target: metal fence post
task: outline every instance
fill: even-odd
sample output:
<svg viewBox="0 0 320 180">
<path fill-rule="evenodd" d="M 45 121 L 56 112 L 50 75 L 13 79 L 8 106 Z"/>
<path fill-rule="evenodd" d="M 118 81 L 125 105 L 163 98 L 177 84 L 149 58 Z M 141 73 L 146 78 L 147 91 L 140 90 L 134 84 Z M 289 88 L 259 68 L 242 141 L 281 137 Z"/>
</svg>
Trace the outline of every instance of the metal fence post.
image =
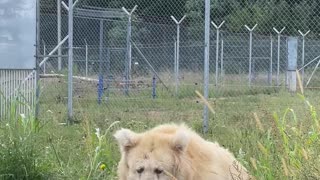
<svg viewBox="0 0 320 180">
<path fill-rule="evenodd" d="M 88 46 L 86 38 L 84 41 L 85 41 L 85 76 L 88 77 Z"/>
<path fill-rule="evenodd" d="M 271 87 L 272 83 L 272 79 L 273 69 L 272 71 L 273 65 L 273 38 L 271 34 L 270 36 L 270 62 L 269 69 L 268 82 Z"/>
<path fill-rule="evenodd" d="M 99 42 L 99 74 L 98 93 L 98 103 L 100 104 L 102 99 L 103 91 L 103 74 L 102 70 L 103 62 L 103 53 L 104 45 L 103 41 L 104 33 L 104 21 L 102 20 L 100 20 L 100 30 L 99 35 L 100 33 Z"/>
<path fill-rule="evenodd" d="M 43 51 L 43 55 L 45 58 L 46 54 L 46 45 L 44 41 L 45 40 L 42 40 L 43 44 L 43 49 L 44 47 Z M 46 74 L 46 62 L 44 62 L 43 67 L 43 74 Z"/>
<path fill-rule="evenodd" d="M 205 38 L 204 46 L 205 44 L 204 55 L 204 97 L 207 101 L 208 100 L 209 92 L 209 62 L 210 38 L 210 0 L 205 0 L 205 35 L 204 40 Z M 207 133 L 208 129 L 208 121 L 209 119 L 208 108 L 205 104 L 204 106 L 203 118 L 203 132 L 206 133 Z"/>
<path fill-rule="evenodd" d="M 223 82 L 225 72 L 224 71 L 224 41 L 222 38 L 221 43 L 221 51 L 220 55 L 221 63 L 221 79 Z"/>
<path fill-rule="evenodd" d="M 40 69 L 39 61 L 40 49 L 40 0 L 36 0 L 36 45 L 35 43 L 36 50 L 35 54 L 36 52 L 35 77 L 35 87 L 36 91 L 35 102 L 35 119 L 37 119 L 38 121 L 39 115 L 39 105 L 40 89 L 40 85 L 39 87 L 40 81 L 40 73 L 39 75 Z"/>
<path fill-rule="evenodd" d="M 292 92 L 296 92 L 296 81 L 297 77 L 296 76 L 297 62 L 298 44 L 298 38 L 294 37 L 289 37 L 288 40 L 288 45 L 287 43 L 288 51 L 288 65 L 287 69 L 288 75 L 288 83 L 289 91 Z"/>
<path fill-rule="evenodd" d="M 218 86 L 219 69 L 219 35 L 221 26 L 226 22 L 224 20 L 219 26 L 214 23 L 215 22 L 211 21 L 212 25 L 216 28 L 216 66 L 215 70 L 216 68 L 215 72 L 216 70 L 215 75 L 215 86 Z"/>
<path fill-rule="evenodd" d="M 175 93 L 177 96 L 177 87 L 178 89 L 177 82 L 177 76 L 178 78 L 177 73 L 177 42 L 175 39 L 174 46 L 174 67 L 175 81 Z"/>
<path fill-rule="evenodd" d="M 57 0 L 57 33 L 58 45 L 61 41 L 61 0 Z M 58 52 L 58 71 L 61 71 L 62 67 L 62 61 L 61 54 L 62 56 L 61 47 L 59 47 Z"/>
<path fill-rule="evenodd" d="M 76 5 L 78 2 L 78 0 L 76 0 L 73 4 L 73 1 L 71 0 L 68 2 L 68 6 L 62 1 L 61 3 L 63 6 L 68 12 L 68 35 L 65 39 L 68 37 L 68 109 L 68 113 L 67 124 L 69 124 L 73 122 L 73 99 L 72 101 L 73 95 L 73 51 L 73 10 Z M 61 41 L 59 45 L 61 46 Z"/>
<path fill-rule="evenodd" d="M 176 49 L 176 54 L 177 52 L 176 57 L 176 90 L 175 92 L 176 96 L 178 95 L 179 87 L 179 65 L 180 61 L 179 63 L 180 58 L 179 60 L 180 50 L 179 52 L 180 48 L 180 24 L 177 24 L 177 34 Z"/>
<path fill-rule="evenodd" d="M 132 33 L 132 15 L 137 8 L 138 7 L 136 4 L 130 12 L 125 8 L 123 6 L 122 9 L 128 16 L 127 36 L 127 40 L 126 38 L 127 44 L 127 52 L 125 68 L 125 94 L 128 95 L 129 91 L 129 82 L 131 79 L 131 73 L 132 55 L 132 47 L 131 43 Z"/>
<path fill-rule="evenodd" d="M 304 83 L 304 71 L 305 55 L 305 36 L 309 34 L 310 32 L 310 30 L 305 33 L 302 33 L 299 29 L 298 31 L 302 37 L 302 57 L 301 61 L 302 59 L 301 65 L 302 69 L 301 70 L 301 79 L 303 85 Z"/>
<path fill-rule="evenodd" d="M 73 95 L 73 54 L 73 1 L 69 0 L 69 4 L 68 9 L 69 7 L 68 14 L 68 32 L 69 36 L 68 43 L 68 119 L 67 124 L 72 123 L 73 113 L 73 99 L 72 101 Z"/>
<path fill-rule="evenodd" d="M 252 33 L 255 28 L 256 28 L 257 24 L 254 24 L 256 25 L 252 28 L 250 29 L 246 24 L 245 26 L 250 33 L 250 37 L 249 50 L 249 87 L 251 87 L 252 75 Z"/>
<path fill-rule="evenodd" d="M 108 102 L 110 94 L 110 85 L 112 81 L 112 75 L 110 71 L 110 56 L 111 52 L 110 49 L 106 47 L 106 57 L 107 55 L 106 59 L 107 57 L 106 62 L 106 75 L 107 79 L 106 86 L 106 93 L 105 91 L 106 102 Z"/>
<path fill-rule="evenodd" d="M 180 20 L 179 22 L 174 16 L 171 16 L 172 20 L 176 23 L 177 27 L 177 31 L 176 48 L 176 56 L 175 54 L 176 59 L 175 68 L 176 66 L 175 75 L 175 81 L 176 87 L 175 91 L 176 95 L 178 95 L 179 87 L 179 59 L 180 51 L 179 53 L 180 47 L 180 25 L 182 22 L 186 17 L 186 15 L 184 15 Z"/>
<path fill-rule="evenodd" d="M 280 84 L 279 80 L 280 70 L 280 52 L 281 38 L 281 34 L 285 29 L 285 27 L 284 27 L 280 30 L 282 31 L 279 31 L 275 28 L 272 29 L 278 34 L 278 42 L 277 49 L 278 47 L 277 62 L 277 72 L 276 81 L 278 87 Z"/>
<path fill-rule="evenodd" d="M 152 79 L 152 98 L 155 99 L 156 97 L 156 75 L 154 75 Z"/>
</svg>

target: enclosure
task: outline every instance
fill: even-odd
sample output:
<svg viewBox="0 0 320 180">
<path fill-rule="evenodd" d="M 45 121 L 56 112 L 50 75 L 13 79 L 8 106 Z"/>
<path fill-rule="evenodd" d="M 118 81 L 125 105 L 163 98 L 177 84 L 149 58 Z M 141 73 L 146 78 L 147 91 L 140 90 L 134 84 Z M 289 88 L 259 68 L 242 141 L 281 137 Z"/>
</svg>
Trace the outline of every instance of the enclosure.
<svg viewBox="0 0 320 180">
<path fill-rule="evenodd" d="M 158 101 L 190 99 L 195 97 L 195 90 L 203 91 L 208 87 L 209 98 L 217 98 L 240 97 L 248 95 L 277 93 L 288 89 L 288 72 L 293 70 L 288 68 L 288 37 L 298 37 L 297 58 L 297 64 L 295 68 L 301 73 L 304 88 L 316 89 L 319 85 L 318 73 L 319 55 L 317 50 L 320 45 L 317 33 L 318 13 L 316 9 L 318 2 L 314 1 L 302 1 L 298 3 L 270 1 L 243 3 L 237 1 L 229 2 L 212 2 L 210 30 L 209 59 L 209 64 L 205 65 L 205 58 L 204 54 L 206 46 L 204 39 L 205 35 L 204 12 L 200 9 L 205 7 L 200 1 L 158 2 L 131 2 L 99 1 L 95 2 L 83 1 L 74 2 L 73 13 L 69 14 L 69 8 L 66 2 L 43 1 L 40 10 L 40 51 L 45 58 L 41 65 L 41 83 L 43 87 L 40 102 L 56 101 L 65 106 L 68 98 L 68 106 L 69 118 L 72 113 L 70 94 L 73 101 L 83 103 L 95 101 L 103 107 L 110 107 L 129 102 L 138 105 L 145 105 L 144 110 L 156 105 Z M 70 33 L 72 33 L 72 60 L 67 56 L 70 51 Z M 72 81 L 66 79 L 68 73 L 73 76 Z M 210 77 L 208 83 L 203 80 L 206 76 Z M 209 72 L 205 72 L 205 67 L 209 67 Z M 72 73 L 69 65 L 72 61 Z M 70 22 L 73 22 L 71 31 Z"/>
<path fill-rule="evenodd" d="M 320 80 L 319 76 L 320 54 L 320 2 L 316 0 L 223 0 L 216 1 L 202 0 L 154 0 L 150 1 L 122 0 L 37 0 L 37 19 L 32 26 L 36 28 L 36 37 L 28 36 L 29 30 L 16 37 L 29 37 L 32 44 L 27 45 L 16 43 L 12 50 L 8 51 L 10 40 L 7 32 L 16 32 L 6 23 L 0 22 L 0 118 L 5 124 L 0 124 L 0 146 L 7 150 L 11 146 L 17 149 L 16 155 L 10 151 L 0 151 L 4 166 L 0 166 L 0 177 L 6 177 L 8 167 L 16 167 L 19 157 L 26 157 L 23 152 L 30 152 L 31 164 L 41 169 L 33 168 L 28 179 L 34 179 L 37 174 L 45 179 L 52 177 L 59 179 L 73 178 L 102 179 L 116 179 L 116 168 L 119 157 L 118 149 L 111 135 L 117 128 L 124 127 L 139 131 L 164 123 L 181 122 L 188 124 L 205 138 L 218 142 L 235 154 L 236 158 L 247 167 L 250 172 L 261 179 L 318 179 L 320 175 L 317 165 L 319 161 L 319 122 L 318 114 Z M 29 171 L 28 166 L 13 168 L 19 175 Z M 14 25 L 20 24 L 20 29 L 26 28 L 27 24 L 17 20 Z M 22 66 L 26 59 L 31 59 L 27 66 Z M 0 2 L 0 18 L 2 13 L 1 6 L 4 2 Z M 28 58 L 21 55 L 28 51 Z M 18 63 L 10 64 L 14 58 Z M 16 5 L 21 1 L 15 3 L 4 1 Z M 17 137 L 15 143 L 10 142 Z M 208 104 L 213 108 L 208 110 Z"/>
</svg>

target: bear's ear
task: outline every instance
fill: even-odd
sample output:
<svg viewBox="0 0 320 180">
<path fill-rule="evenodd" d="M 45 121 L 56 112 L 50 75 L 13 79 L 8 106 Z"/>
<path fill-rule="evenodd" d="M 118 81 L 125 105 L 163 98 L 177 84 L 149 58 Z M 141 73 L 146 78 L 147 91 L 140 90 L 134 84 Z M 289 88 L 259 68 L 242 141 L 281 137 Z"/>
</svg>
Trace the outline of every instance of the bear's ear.
<svg viewBox="0 0 320 180">
<path fill-rule="evenodd" d="M 119 145 L 121 149 L 122 150 L 126 151 L 135 146 L 138 142 L 138 134 L 128 129 L 120 129 L 122 130 L 118 130 L 114 135 L 115 139 L 117 140 Z"/>
<path fill-rule="evenodd" d="M 190 138 L 186 132 L 182 131 L 178 131 L 174 136 L 172 143 L 174 150 L 180 152 L 184 152 L 186 150 L 189 143 Z"/>
</svg>

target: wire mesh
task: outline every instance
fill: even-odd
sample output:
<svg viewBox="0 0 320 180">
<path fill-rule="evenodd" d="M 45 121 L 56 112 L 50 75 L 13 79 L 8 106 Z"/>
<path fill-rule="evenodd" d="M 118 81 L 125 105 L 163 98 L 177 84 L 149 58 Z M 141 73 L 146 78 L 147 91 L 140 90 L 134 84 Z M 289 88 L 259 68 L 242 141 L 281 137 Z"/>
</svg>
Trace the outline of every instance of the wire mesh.
<svg viewBox="0 0 320 180">
<path fill-rule="evenodd" d="M 144 104 L 146 109 L 154 106 L 152 99 L 167 99 L 171 97 L 186 98 L 195 97 L 194 90 L 202 90 L 203 86 L 204 56 L 204 2 L 200 0 L 158 1 L 93 1 L 81 0 L 75 5 L 74 16 L 73 71 L 74 97 L 76 101 L 103 103 L 112 107 L 112 103 L 121 104 L 129 101 L 135 104 Z M 224 21 L 217 35 L 217 28 L 211 25 L 210 36 L 210 96 L 214 98 L 278 92 L 280 88 L 288 86 L 287 73 L 288 54 L 287 41 L 290 36 L 298 37 L 298 70 L 302 73 L 304 85 L 311 88 L 319 85 L 317 65 L 320 61 L 318 50 L 320 43 L 318 36 L 320 19 L 319 10 L 320 4 L 317 0 L 293 1 L 280 0 L 264 1 L 254 1 L 223 0 L 211 2 L 211 21 L 218 25 Z M 67 97 L 67 82 L 65 78 L 67 74 L 67 42 L 61 46 L 62 54 L 62 69 L 58 70 L 58 57 L 50 57 L 41 68 L 43 76 L 42 81 L 44 85 L 43 91 L 45 100 L 54 95 L 64 102 Z M 57 44 L 57 1 L 41 1 L 41 52 L 48 55 Z M 68 35 L 68 18 L 67 9 L 62 7 L 62 17 L 61 32 L 63 38 Z M 179 34 L 177 34 L 177 25 L 171 16 L 179 20 L 185 15 L 187 16 L 179 25 Z M 63 94 L 55 95 L 49 90 L 53 86 Z M 130 14 L 136 4 L 138 8 Z M 311 31 L 303 37 L 301 33 L 305 33 Z M 124 11 L 123 7 L 127 9 L 128 14 Z M 62 85 L 53 85 L 58 83 Z"/>
</svg>

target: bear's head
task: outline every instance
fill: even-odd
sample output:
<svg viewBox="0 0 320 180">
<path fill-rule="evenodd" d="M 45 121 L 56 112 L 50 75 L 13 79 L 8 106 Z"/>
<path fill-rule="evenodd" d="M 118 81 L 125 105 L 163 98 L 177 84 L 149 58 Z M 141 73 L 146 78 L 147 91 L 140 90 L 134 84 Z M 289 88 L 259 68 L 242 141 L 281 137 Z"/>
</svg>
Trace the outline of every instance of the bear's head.
<svg viewBox="0 0 320 180">
<path fill-rule="evenodd" d="M 118 168 L 118 172 L 120 180 L 134 180 L 138 179 L 143 180 L 171 180 L 176 179 L 174 175 L 181 171 L 180 167 L 185 153 L 190 139 L 189 140 L 188 134 L 183 131 L 177 131 L 174 129 L 168 129 L 165 131 L 153 131 L 142 133 L 136 133 L 127 129 L 121 129 L 116 132 L 114 136 L 118 142 L 120 147 L 121 157 Z M 183 162 L 187 162 L 184 159 Z"/>
</svg>

